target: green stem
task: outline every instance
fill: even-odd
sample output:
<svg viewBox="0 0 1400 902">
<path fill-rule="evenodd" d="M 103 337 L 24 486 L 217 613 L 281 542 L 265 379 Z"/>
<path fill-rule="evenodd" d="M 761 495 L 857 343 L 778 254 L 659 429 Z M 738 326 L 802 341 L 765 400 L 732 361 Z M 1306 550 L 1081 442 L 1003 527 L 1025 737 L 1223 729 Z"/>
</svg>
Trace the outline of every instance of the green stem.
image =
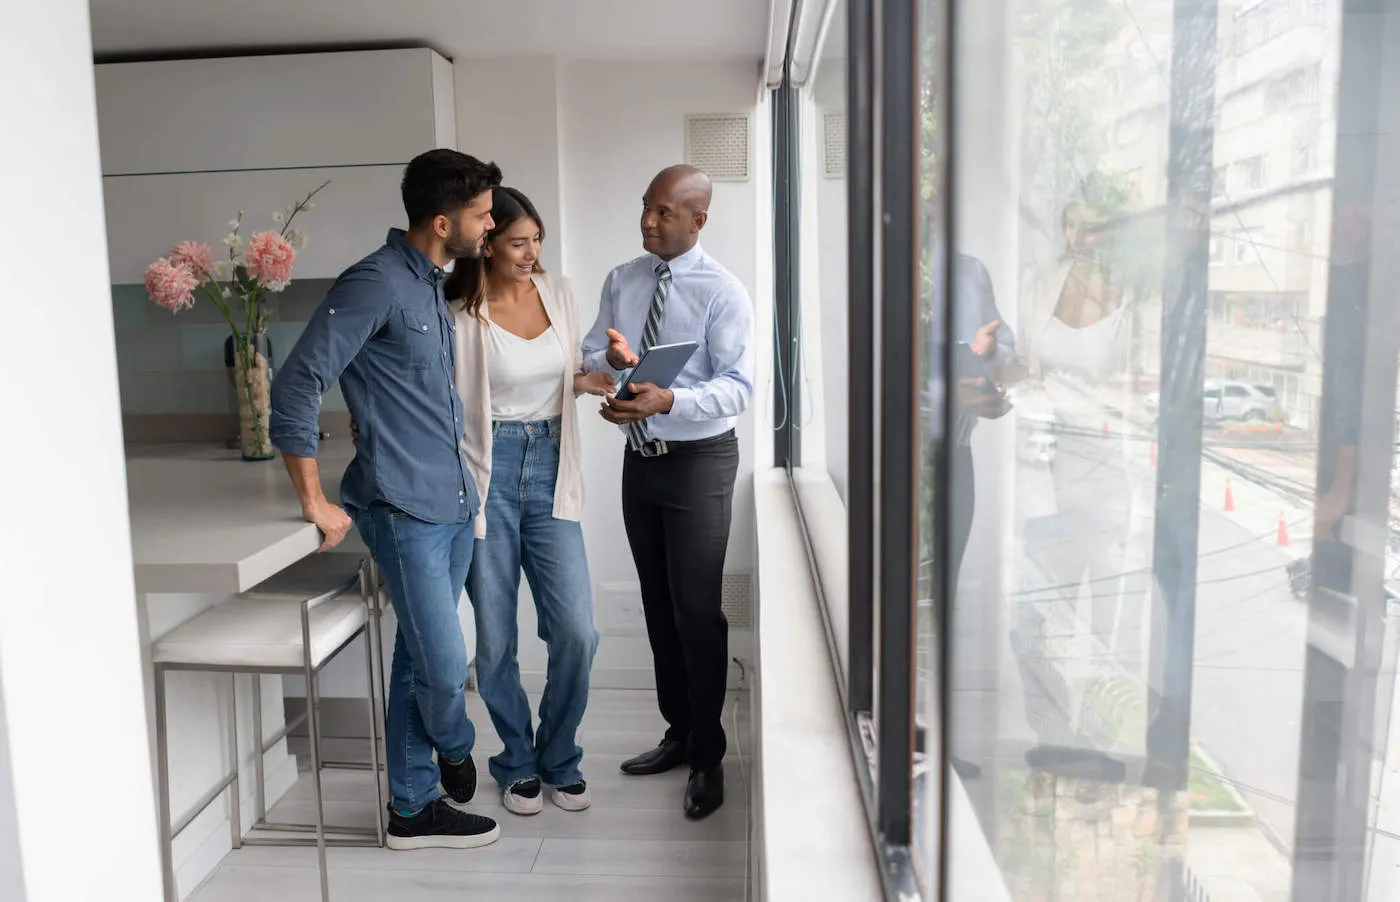
<svg viewBox="0 0 1400 902">
<path fill-rule="evenodd" d="M 216 282 L 208 281 L 200 284 L 200 288 L 211 300 L 229 325 L 235 337 L 235 341 L 241 341 L 242 335 L 234 321 L 230 310 L 224 302 Z"/>
</svg>

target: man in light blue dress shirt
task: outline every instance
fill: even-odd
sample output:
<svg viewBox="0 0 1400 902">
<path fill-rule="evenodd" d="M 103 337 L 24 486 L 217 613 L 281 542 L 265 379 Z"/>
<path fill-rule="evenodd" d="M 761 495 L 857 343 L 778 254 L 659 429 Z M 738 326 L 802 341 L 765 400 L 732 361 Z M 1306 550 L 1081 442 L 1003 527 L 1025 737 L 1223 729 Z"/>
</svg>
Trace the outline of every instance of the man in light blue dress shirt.
<svg viewBox="0 0 1400 902">
<path fill-rule="evenodd" d="M 734 425 L 752 399 L 755 361 L 753 306 L 743 285 L 699 246 L 699 234 L 707 222 L 712 190 L 710 179 L 694 167 L 676 166 L 659 173 L 644 196 L 641 229 L 646 255 L 615 268 L 605 280 L 598 319 L 583 343 L 583 370 L 619 374 L 638 361 L 633 349 L 694 340 L 699 347 L 670 387 L 636 384 L 632 400 L 609 399 L 600 415 L 622 428 L 627 441 L 622 490 L 624 522 L 638 574 L 655 669 L 659 707 L 669 727 L 660 746 L 622 764 L 624 774 L 655 775 L 687 762 L 692 770 L 682 807 L 689 818 L 705 818 L 722 804 L 726 739 L 722 724 L 728 665 L 727 622 L 721 610 L 721 589 L 739 455 Z"/>
</svg>

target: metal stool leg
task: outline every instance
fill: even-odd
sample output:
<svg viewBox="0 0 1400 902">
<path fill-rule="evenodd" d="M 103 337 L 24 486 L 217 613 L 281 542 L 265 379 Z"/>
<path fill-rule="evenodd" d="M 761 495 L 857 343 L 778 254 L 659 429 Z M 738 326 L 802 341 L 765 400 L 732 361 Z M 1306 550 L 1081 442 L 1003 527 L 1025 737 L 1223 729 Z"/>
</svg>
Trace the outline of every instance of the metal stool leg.
<svg viewBox="0 0 1400 902">
<path fill-rule="evenodd" d="M 230 682 L 228 750 L 231 770 L 231 781 L 229 785 L 230 799 L 230 821 L 231 847 L 236 850 L 242 848 L 241 807 L 241 788 L 239 776 L 241 769 L 237 727 L 238 715 L 237 708 L 236 673 L 230 673 Z"/>
<path fill-rule="evenodd" d="M 262 715 L 262 695 L 260 674 L 253 673 L 252 677 L 254 746 L 255 778 L 255 824 L 262 824 L 266 819 L 266 797 L 265 790 L 264 733 Z"/>
<path fill-rule="evenodd" d="M 377 841 L 382 848 L 385 842 L 384 830 L 385 804 L 380 772 L 378 719 L 376 715 L 377 698 L 375 688 L 375 682 L 372 658 L 374 653 L 371 636 L 367 629 L 364 637 L 367 668 L 368 710 L 370 726 L 371 770 L 376 792 L 375 824 Z"/>
<path fill-rule="evenodd" d="M 312 777 L 316 815 L 316 841 L 320 874 L 322 902 L 330 902 L 329 883 L 321 774 L 322 766 L 320 745 L 319 700 L 318 676 L 312 665 L 308 607 L 304 602 L 302 606 L 303 648 L 303 657 L 308 709 L 308 729 L 312 759 Z"/>
<path fill-rule="evenodd" d="M 158 828 L 162 865 L 162 876 L 165 902 L 177 902 L 173 860 L 173 843 L 170 805 L 168 748 L 166 719 L 167 715 L 165 673 L 163 666 L 155 665 L 154 670 L 155 714 L 156 726 L 158 794 Z"/>
</svg>

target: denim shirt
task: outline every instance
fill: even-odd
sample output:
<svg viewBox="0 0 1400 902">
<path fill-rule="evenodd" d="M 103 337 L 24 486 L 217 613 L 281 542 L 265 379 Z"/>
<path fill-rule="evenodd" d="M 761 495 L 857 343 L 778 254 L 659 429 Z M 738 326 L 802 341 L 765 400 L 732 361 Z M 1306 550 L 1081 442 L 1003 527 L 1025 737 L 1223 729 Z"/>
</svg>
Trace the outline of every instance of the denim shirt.
<svg viewBox="0 0 1400 902">
<path fill-rule="evenodd" d="M 466 522 L 474 517 L 481 503 L 461 445 L 463 407 L 454 383 L 454 325 L 442 293 L 443 271 L 407 241 L 404 231 L 391 229 L 384 246 L 344 272 L 321 303 L 276 376 L 272 387 L 271 440 L 280 450 L 296 456 L 315 457 L 318 445 L 318 420 L 322 398 L 337 380 L 359 432 L 355 456 L 342 479 L 341 500 L 346 509 L 362 510 L 379 501 L 435 525 Z"/>
<path fill-rule="evenodd" d="M 947 395 L 944 373 L 944 318 L 949 311 L 953 317 L 954 342 L 969 345 L 984 325 L 1003 319 L 996 304 L 991 278 L 983 262 L 969 255 L 956 253 L 952 272 L 953 292 L 951 305 L 944 307 L 944 256 L 941 247 L 934 253 L 932 308 L 926 322 L 927 331 L 923 341 L 924 363 L 923 378 L 926 440 L 941 436 L 943 428 L 942 417 Z M 1003 320 L 996 334 L 995 353 L 986 360 L 987 365 L 1006 366 L 1016 361 L 1015 336 Z M 977 417 L 959 415 L 955 424 L 955 435 L 948 438 L 950 444 L 966 446 L 977 421 Z M 960 379 L 986 375 L 980 366 L 973 372 L 958 372 Z"/>
</svg>

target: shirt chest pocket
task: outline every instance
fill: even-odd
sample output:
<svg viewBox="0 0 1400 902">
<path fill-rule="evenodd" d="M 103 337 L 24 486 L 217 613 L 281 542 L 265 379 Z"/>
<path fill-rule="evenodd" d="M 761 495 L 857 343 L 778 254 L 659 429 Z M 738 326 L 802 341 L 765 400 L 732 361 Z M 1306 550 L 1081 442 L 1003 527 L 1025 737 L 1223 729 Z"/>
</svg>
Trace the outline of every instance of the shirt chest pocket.
<svg viewBox="0 0 1400 902">
<path fill-rule="evenodd" d="M 671 344 L 694 341 L 699 344 L 696 354 L 701 353 L 707 345 L 705 320 L 703 316 L 683 316 L 678 315 L 663 315 L 658 337 L 658 344 Z"/>
<path fill-rule="evenodd" d="M 389 323 L 389 337 L 401 350 L 404 363 L 411 368 L 420 369 L 432 365 L 443 352 L 439 331 L 430 319 L 410 309 L 404 308 L 399 311 Z"/>
</svg>

